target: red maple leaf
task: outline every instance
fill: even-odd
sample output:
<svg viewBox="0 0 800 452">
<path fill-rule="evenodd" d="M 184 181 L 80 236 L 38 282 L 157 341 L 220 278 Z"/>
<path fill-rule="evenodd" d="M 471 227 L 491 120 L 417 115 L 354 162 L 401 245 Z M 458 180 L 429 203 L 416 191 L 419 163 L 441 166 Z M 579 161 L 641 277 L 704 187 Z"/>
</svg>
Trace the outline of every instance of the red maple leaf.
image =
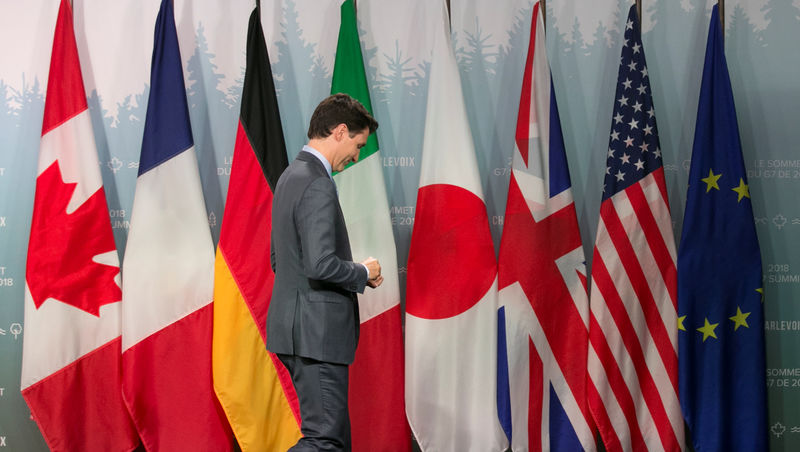
<svg viewBox="0 0 800 452">
<path fill-rule="evenodd" d="M 64 183 L 57 160 L 37 178 L 36 189 L 26 271 L 26 280 L 35 305 L 37 309 L 50 297 L 99 317 L 100 306 L 121 300 L 121 290 L 113 279 L 119 272 L 119 267 L 101 264 L 92 260 L 97 255 L 116 250 L 115 244 L 108 217 L 104 189 L 99 189 L 72 213 L 67 215 L 67 207 L 77 183 Z"/>
</svg>

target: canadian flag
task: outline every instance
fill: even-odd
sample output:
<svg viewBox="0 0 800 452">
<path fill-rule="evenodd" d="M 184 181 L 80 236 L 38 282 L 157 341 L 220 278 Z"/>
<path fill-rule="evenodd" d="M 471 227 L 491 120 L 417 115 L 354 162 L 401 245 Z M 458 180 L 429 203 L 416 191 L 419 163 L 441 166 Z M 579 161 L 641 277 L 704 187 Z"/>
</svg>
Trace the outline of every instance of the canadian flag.
<svg viewBox="0 0 800 452">
<path fill-rule="evenodd" d="M 66 0 L 62 0 L 57 18 L 45 105 L 39 161 L 26 271 L 25 322 L 21 384 L 22 393 L 51 451 L 123 451 L 135 449 L 139 442 L 121 396 L 120 331 L 120 309 L 119 262 L 110 222 L 80 68 L 70 5 Z"/>
</svg>

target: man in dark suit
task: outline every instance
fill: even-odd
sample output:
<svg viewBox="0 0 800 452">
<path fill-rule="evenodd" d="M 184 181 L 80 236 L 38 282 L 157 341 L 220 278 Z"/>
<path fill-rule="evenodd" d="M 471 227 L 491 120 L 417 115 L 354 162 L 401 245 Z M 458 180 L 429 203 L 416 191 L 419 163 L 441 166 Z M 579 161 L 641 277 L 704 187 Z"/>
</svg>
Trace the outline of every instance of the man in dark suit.
<svg viewBox="0 0 800 452">
<path fill-rule="evenodd" d="M 272 212 L 271 263 L 275 278 L 266 327 L 266 348 L 277 355 L 291 374 L 299 401 L 303 436 L 290 451 L 350 450 L 350 429 L 348 409 L 348 365 L 353 361 L 358 338 L 359 311 L 356 293 L 362 293 L 367 285 L 374 288 L 383 282 L 378 261 L 370 257 L 362 263 L 353 263 L 347 232 L 331 171 L 342 171 L 348 163 L 357 161 L 360 149 L 379 125 L 359 102 L 345 94 L 337 94 L 324 99 L 313 112 L 308 131 L 309 142 L 280 177 L 275 189 Z"/>
</svg>

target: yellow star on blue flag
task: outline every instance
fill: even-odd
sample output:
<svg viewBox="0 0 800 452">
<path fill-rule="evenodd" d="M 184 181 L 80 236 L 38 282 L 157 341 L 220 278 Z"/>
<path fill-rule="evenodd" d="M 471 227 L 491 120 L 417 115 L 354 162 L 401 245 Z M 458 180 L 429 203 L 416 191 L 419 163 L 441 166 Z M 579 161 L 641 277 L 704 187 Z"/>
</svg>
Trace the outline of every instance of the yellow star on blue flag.
<svg viewBox="0 0 800 452">
<path fill-rule="evenodd" d="M 709 192 L 712 188 L 718 190 L 720 189 L 718 183 L 718 181 L 723 174 L 714 174 L 713 169 L 709 169 L 709 175 L 706 177 L 701 179 L 702 182 L 706 183 L 706 192 Z"/>
<path fill-rule="evenodd" d="M 711 337 L 717 339 L 717 337 L 715 333 L 715 329 L 718 325 L 718 323 L 711 324 L 706 317 L 703 327 L 697 328 L 697 331 L 703 333 L 703 342 L 705 342 L 708 337 Z"/>
<path fill-rule="evenodd" d="M 750 314 L 749 312 L 745 313 L 742 312 L 740 307 L 737 306 L 737 311 L 736 315 L 728 318 L 735 323 L 734 331 L 738 330 L 739 327 L 742 326 L 749 328 L 749 326 L 746 320 Z"/>
<path fill-rule="evenodd" d="M 750 198 L 749 189 L 748 185 L 744 182 L 743 178 L 740 178 L 740 185 L 731 189 L 738 194 L 737 202 L 741 202 L 742 198 Z"/>
</svg>

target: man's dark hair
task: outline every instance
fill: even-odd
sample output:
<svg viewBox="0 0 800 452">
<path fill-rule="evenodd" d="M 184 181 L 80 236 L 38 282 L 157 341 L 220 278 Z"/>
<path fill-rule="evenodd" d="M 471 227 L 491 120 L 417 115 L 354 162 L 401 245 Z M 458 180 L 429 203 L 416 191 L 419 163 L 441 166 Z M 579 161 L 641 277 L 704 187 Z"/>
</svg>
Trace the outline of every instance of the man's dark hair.
<svg viewBox="0 0 800 452">
<path fill-rule="evenodd" d="M 328 137 L 336 126 L 343 123 L 347 126 L 351 137 L 368 128 L 371 135 L 378 127 L 378 123 L 369 113 L 361 103 L 347 94 L 337 93 L 326 98 L 317 106 L 311 118 L 307 134 L 309 139 L 322 138 Z"/>
</svg>

